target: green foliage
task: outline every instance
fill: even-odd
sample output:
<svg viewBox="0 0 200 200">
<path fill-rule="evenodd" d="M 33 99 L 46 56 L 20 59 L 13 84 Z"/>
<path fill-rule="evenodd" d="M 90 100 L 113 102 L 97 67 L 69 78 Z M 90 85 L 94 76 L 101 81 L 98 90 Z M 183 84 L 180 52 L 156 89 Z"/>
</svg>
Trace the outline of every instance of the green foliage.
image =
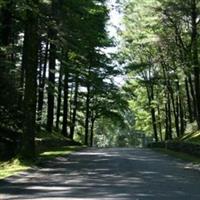
<svg viewBox="0 0 200 200">
<path fill-rule="evenodd" d="M 130 100 L 130 108 L 135 112 L 136 122 L 136 128 L 150 133 L 154 132 L 154 136 L 156 140 L 171 139 L 183 135 L 187 129 L 187 124 L 197 120 L 199 130 L 199 109 L 195 102 L 199 97 L 198 93 L 200 86 L 198 82 L 199 73 L 198 69 L 194 69 L 198 62 L 199 50 L 199 25 L 199 3 L 195 1 L 186 1 L 188 2 L 169 0 L 162 1 L 156 0 L 149 1 L 145 0 L 140 1 L 130 0 L 122 2 L 124 15 L 123 19 L 124 25 L 121 32 L 121 42 L 120 61 L 125 64 L 125 68 L 127 73 L 128 79 L 133 81 L 128 81 L 124 89 L 128 96 L 132 96 L 132 100 Z"/>
<path fill-rule="evenodd" d="M 117 75 L 119 72 L 115 67 L 111 59 L 104 51 L 105 48 L 112 45 L 112 41 L 107 34 L 106 28 L 109 12 L 105 1 L 101 0 L 87 1 L 76 1 L 72 0 L 66 1 L 50 0 L 28 1 L 22 0 L 20 1 L 0 1 L 0 65 L 1 69 L 0 78 L 1 79 L 0 86 L 0 127 L 12 128 L 20 132 L 19 137 L 15 141 L 18 151 L 31 137 L 32 145 L 35 138 L 35 132 L 38 131 L 36 135 L 36 139 L 49 139 L 56 140 L 65 138 L 61 134 L 53 133 L 48 135 L 44 129 L 46 129 L 46 122 L 49 115 L 46 109 L 50 104 L 49 96 L 53 94 L 54 102 L 52 106 L 54 113 L 52 118 L 57 120 L 57 133 L 63 124 L 64 114 L 64 101 L 67 112 L 66 128 L 68 133 L 74 125 L 75 137 L 82 141 L 84 137 L 84 131 L 86 128 L 85 119 L 88 118 L 89 126 L 91 126 L 91 121 L 96 121 L 103 116 L 111 118 L 115 121 L 124 121 L 116 108 L 119 106 L 123 107 L 120 111 L 126 107 L 126 101 L 119 96 L 118 89 L 112 81 L 113 76 Z M 24 108 L 28 99 L 32 105 L 31 110 L 27 114 Z M 34 51 L 38 58 L 33 67 L 33 54 L 30 59 L 28 55 Z M 27 29 L 28 25 L 33 25 L 38 28 L 33 34 Z M 25 91 L 33 91 L 37 90 L 37 96 L 32 93 L 25 97 Z M 38 66 L 37 73 L 26 73 L 31 68 L 26 66 L 32 66 L 32 72 L 36 72 L 36 66 Z M 38 49 L 32 48 L 33 43 L 37 40 L 38 44 Z M 26 83 L 37 80 L 32 88 Z M 26 130 L 30 128 L 28 132 L 24 134 L 25 121 L 28 123 Z M 67 75 L 68 83 L 64 85 L 64 79 Z M 36 126 L 37 124 L 37 130 L 35 130 L 35 115 L 37 115 Z M 65 101 L 63 95 L 68 89 Z M 55 100 L 60 98 L 60 106 Z M 21 135 L 25 139 L 20 143 Z M 36 96 L 38 97 L 38 103 L 35 102 Z M 56 65 L 51 70 L 50 65 Z M 86 109 L 90 113 L 86 116 Z M 25 51 L 28 46 L 31 50 Z M 37 106 L 38 113 L 34 112 Z M 86 106 L 87 96 L 89 102 Z M 5 139 L 11 140 L 10 136 Z M 31 37 L 34 42 L 30 42 Z M 28 116 L 24 120 L 23 116 Z M 48 68 L 50 68 L 49 72 L 47 73 Z M 35 95 L 30 98 L 31 94 Z M 2 140 L 2 132 L 0 138 Z"/>
<path fill-rule="evenodd" d="M 95 135 L 94 142 L 95 146 L 102 147 L 130 147 L 142 145 L 141 144 L 134 132 L 134 128 L 135 118 L 132 111 L 127 109 L 124 112 L 119 110 L 115 113 L 108 112 L 111 113 L 108 115 L 104 115 L 100 118 L 97 121 L 95 127 Z"/>
</svg>

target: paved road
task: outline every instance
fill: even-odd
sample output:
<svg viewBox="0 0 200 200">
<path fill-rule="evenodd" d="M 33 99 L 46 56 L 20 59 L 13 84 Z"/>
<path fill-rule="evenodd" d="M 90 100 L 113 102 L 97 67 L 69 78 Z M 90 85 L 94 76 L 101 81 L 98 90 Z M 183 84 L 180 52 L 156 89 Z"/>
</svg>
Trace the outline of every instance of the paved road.
<svg viewBox="0 0 200 200">
<path fill-rule="evenodd" d="M 28 172 L 21 173 L 20 175 L 12 177 L 0 182 L 0 199 L 3 200 L 26 200 L 30 199 L 51 200 L 94 200 L 200 200 L 200 172 L 186 168 L 187 164 L 183 162 L 165 155 L 162 155 L 146 149 L 88 149 L 74 154 L 67 158 L 59 158 L 52 162 L 47 162 L 42 169 L 34 169 Z"/>
</svg>

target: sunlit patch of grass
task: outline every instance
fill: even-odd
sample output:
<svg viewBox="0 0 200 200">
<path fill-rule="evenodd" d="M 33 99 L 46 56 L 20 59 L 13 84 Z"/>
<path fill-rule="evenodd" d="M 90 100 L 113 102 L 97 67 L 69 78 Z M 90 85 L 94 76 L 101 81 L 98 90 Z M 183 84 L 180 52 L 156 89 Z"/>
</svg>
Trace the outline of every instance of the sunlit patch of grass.
<svg viewBox="0 0 200 200">
<path fill-rule="evenodd" d="M 23 163 L 18 159 L 13 159 L 13 160 L 5 162 L 0 162 L 0 179 L 3 179 L 10 176 L 18 173 L 19 172 L 29 169 L 31 166 L 32 165 L 27 165 Z"/>
<path fill-rule="evenodd" d="M 75 151 L 81 150 L 84 147 L 76 146 L 68 146 L 64 147 L 61 147 L 57 148 L 59 147 L 51 148 L 50 150 L 40 153 L 39 157 L 41 158 L 39 159 L 47 159 L 52 158 L 65 156 L 70 154 Z"/>
</svg>

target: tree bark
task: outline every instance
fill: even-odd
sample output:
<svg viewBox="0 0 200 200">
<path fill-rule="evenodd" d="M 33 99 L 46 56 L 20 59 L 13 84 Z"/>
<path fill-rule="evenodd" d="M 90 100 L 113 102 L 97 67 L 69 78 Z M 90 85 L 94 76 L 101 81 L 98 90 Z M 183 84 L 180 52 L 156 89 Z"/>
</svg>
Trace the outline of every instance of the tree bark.
<svg viewBox="0 0 200 200">
<path fill-rule="evenodd" d="M 23 129 L 21 151 L 21 156 L 26 159 L 32 159 L 35 155 L 35 127 L 36 107 L 36 103 L 37 81 L 37 65 L 38 57 L 37 59 L 38 47 L 38 35 L 37 33 L 38 23 L 37 19 L 38 13 L 32 10 L 28 10 L 26 15 L 25 34 L 24 49 L 27 53 L 25 70 L 25 81 L 24 104 L 24 116 Z M 35 5 L 33 6 L 37 7 L 38 5 L 38 0 L 33 0 L 31 6 Z"/>
<path fill-rule="evenodd" d="M 64 87 L 64 97 L 63 112 L 63 116 L 62 131 L 63 136 L 68 137 L 68 97 L 69 93 L 68 78 L 69 75 L 67 69 L 65 72 Z"/>
<path fill-rule="evenodd" d="M 85 123 L 85 141 L 84 143 L 87 147 L 88 145 L 89 128 L 90 114 L 90 93 L 91 87 L 90 89 L 90 85 L 88 82 L 87 88 L 86 103 L 86 108 Z"/>
<path fill-rule="evenodd" d="M 167 103 L 165 105 L 165 140 L 171 140 L 172 138 L 172 126 L 171 109 L 171 99 L 173 99 L 172 103 L 172 105 L 174 100 L 173 95 L 173 90 L 171 90 L 171 87 L 167 73 L 167 71 L 165 63 L 162 63 L 162 67 L 163 73 L 165 84 L 165 97 L 167 101 Z M 171 92 L 171 96 L 170 98 L 170 94 Z"/>
<path fill-rule="evenodd" d="M 157 120 L 159 120 L 158 125 L 160 137 L 160 140 L 163 141 L 162 128 L 161 115 L 161 110 L 159 104 L 157 107 L 159 119 Z"/>
<path fill-rule="evenodd" d="M 165 106 L 166 114 L 166 127 L 165 140 L 172 140 L 172 126 L 171 111 L 171 102 L 170 97 L 168 92 L 167 97 L 167 102 Z"/>
<path fill-rule="evenodd" d="M 50 46 L 49 64 L 49 72 L 48 95 L 48 102 L 47 119 L 47 130 L 48 132 L 52 132 L 54 119 L 54 99 L 55 81 L 55 76 L 56 58 L 56 45 L 54 44 L 56 35 L 55 30 L 50 30 L 49 36 L 51 41 Z"/>
<path fill-rule="evenodd" d="M 63 84 L 62 86 L 63 74 L 63 63 L 61 62 L 60 70 L 59 75 L 58 90 L 57 104 L 57 108 L 56 121 L 56 129 L 59 130 L 60 119 L 61 111 L 61 104 L 62 96 L 62 92 Z"/>
<path fill-rule="evenodd" d="M 39 86 L 38 101 L 38 105 L 37 109 L 38 113 L 38 120 L 41 124 L 42 116 L 44 101 L 44 91 L 46 76 L 47 64 L 48 60 L 48 56 L 49 44 L 47 40 L 45 48 L 44 63 L 43 61 L 42 75 L 41 80 Z"/>
<path fill-rule="evenodd" d="M 91 119 L 91 124 L 90 137 L 90 147 L 93 147 L 94 133 L 94 129 L 95 119 Z"/>
<path fill-rule="evenodd" d="M 78 102 L 78 91 L 79 87 L 78 74 L 76 77 L 75 85 L 75 89 L 74 94 L 75 92 L 74 96 L 73 105 L 73 111 L 71 124 L 70 131 L 70 137 L 72 140 L 74 136 L 74 132 L 76 124 L 76 119 L 78 104 L 77 106 Z"/>
<path fill-rule="evenodd" d="M 191 124 L 194 120 L 192 110 L 192 105 L 191 104 L 192 100 L 190 94 L 189 86 L 187 77 L 185 80 L 185 89 L 187 98 L 187 102 L 188 114 L 189 121 Z"/>
<path fill-rule="evenodd" d="M 180 135 L 179 122 L 179 106 L 178 97 L 174 98 L 174 94 L 173 90 L 171 86 L 169 86 L 170 90 L 169 88 L 170 92 L 169 90 L 170 93 L 172 106 L 174 115 L 175 126 L 176 130 L 177 137 L 181 136 Z"/>
<path fill-rule="evenodd" d="M 155 142 L 158 142 L 158 136 L 157 127 L 157 123 L 155 109 L 156 108 L 152 107 L 151 102 L 154 101 L 154 87 L 151 82 L 150 84 L 149 82 L 150 86 L 146 86 L 147 88 L 149 103 L 150 108 L 151 112 L 152 124 L 154 135 Z"/>
<path fill-rule="evenodd" d="M 192 100 L 193 106 L 193 114 L 195 121 L 197 118 L 197 108 L 196 110 L 197 106 L 197 102 L 196 99 L 194 86 L 193 81 L 191 76 L 190 74 L 188 80 L 189 82 L 190 90 L 192 98 L 193 102 Z"/>
</svg>

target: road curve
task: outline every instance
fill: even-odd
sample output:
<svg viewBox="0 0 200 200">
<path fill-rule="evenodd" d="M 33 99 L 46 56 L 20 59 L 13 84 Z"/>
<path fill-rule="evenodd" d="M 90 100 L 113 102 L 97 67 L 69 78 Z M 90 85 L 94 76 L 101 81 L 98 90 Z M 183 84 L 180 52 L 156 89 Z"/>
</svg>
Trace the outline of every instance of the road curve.
<svg viewBox="0 0 200 200">
<path fill-rule="evenodd" d="M 200 172 L 186 167 L 187 163 L 181 161 L 166 155 L 159 154 L 147 149 L 140 149 L 114 148 L 112 149 L 89 149 L 75 153 L 65 158 L 59 158 L 47 163 L 40 169 L 33 169 L 15 176 L 9 178 L 0 182 L 0 200 L 57 200 L 200 200 Z"/>
</svg>

